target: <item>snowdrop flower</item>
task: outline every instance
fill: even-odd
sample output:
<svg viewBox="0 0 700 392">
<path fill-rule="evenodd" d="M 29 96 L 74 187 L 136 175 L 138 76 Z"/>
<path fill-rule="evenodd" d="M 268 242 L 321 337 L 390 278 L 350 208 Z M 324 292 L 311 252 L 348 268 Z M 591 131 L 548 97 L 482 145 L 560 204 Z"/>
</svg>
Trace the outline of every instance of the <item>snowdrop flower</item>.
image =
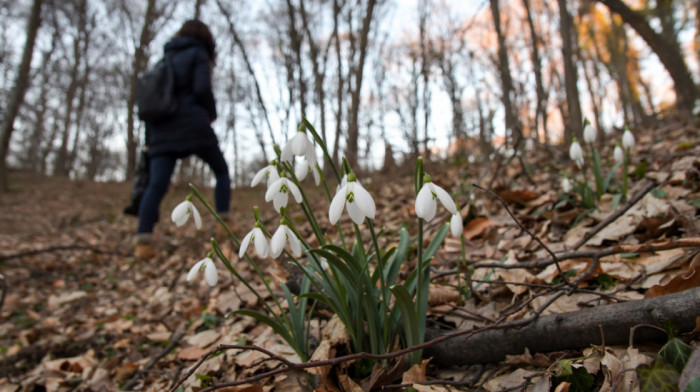
<svg viewBox="0 0 700 392">
<path fill-rule="evenodd" d="M 265 258 L 269 255 L 270 251 L 268 242 L 259 222 L 257 221 L 255 226 L 243 239 L 239 251 L 239 257 L 242 258 L 245 254 L 248 247 L 251 242 L 254 244 L 257 253 L 261 258 Z"/>
<path fill-rule="evenodd" d="M 569 152 L 571 160 L 573 160 L 579 168 L 583 168 L 584 159 L 583 152 L 581 146 L 575 137 L 570 147 L 570 151 Z"/>
<path fill-rule="evenodd" d="M 320 184 L 320 175 L 319 170 L 317 167 L 317 161 L 310 161 L 306 160 L 302 162 L 297 162 L 295 166 L 295 175 L 299 181 L 303 181 L 306 177 L 309 171 L 313 173 L 315 184 L 318 185 Z"/>
<path fill-rule="evenodd" d="M 463 223 L 461 215 L 458 212 L 457 214 L 453 214 L 451 219 L 450 222 L 450 228 L 451 232 L 454 237 L 458 237 L 462 234 L 463 228 Z"/>
<path fill-rule="evenodd" d="M 267 166 L 257 172 L 253 178 L 251 183 L 251 187 L 255 187 L 265 178 L 267 179 L 267 183 L 268 187 L 278 179 L 280 178 L 277 168 L 274 161 Z"/>
<path fill-rule="evenodd" d="M 330 205 L 329 212 L 329 220 L 331 224 L 337 223 L 344 207 L 347 207 L 348 213 L 355 224 L 361 225 L 365 218 L 375 219 L 376 206 L 372 197 L 357 180 L 355 174 L 352 172 L 344 178 L 345 182 L 341 181 L 341 185 L 333 199 Z"/>
<path fill-rule="evenodd" d="M 287 241 L 289 243 L 292 253 L 296 258 L 302 255 L 301 244 L 299 240 L 294 233 L 288 226 L 285 219 L 283 219 L 279 227 L 270 240 L 270 257 L 277 258 L 281 254 Z"/>
<path fill-rule="evenodd" d="M 635 139 L 633 135 L 630 131 L 629 129 L 626 129 L 622 137 L 622 144 L 625 149 L 627 149 L 632 148 L 635 144 Z"/>
<path fill-rule="evenodd" d="M 448 211 L 453 215 L 458 213 L 454 201 L 446 191 L 439 186 L 432 183 L 430 175 L 425 174 L 424 183 L 421 189 L 418 193 L 415 203 L 415 210 L 418 217 L 423 219 L 428 222 L 432 220 L 435 216 L 437 207 L 437 200 L 439 200 Z"/>
<path fill-rule="evenodd" d="M 294 156 L 303 156 L 307 157 L 307 160 L 316 160 L 315 148 L 313 144 L 307 136 L 305 130 L 299 130 L 287 143 L 282 150 L 280 160 L 291 162 L 293 161 Z"/>
<path fill-rule="evenodd" d="M 218 273 L 210 254 L 206 257 L 195 264 L 190 270 L 187 276 L 186 280 L 188 281 L 192 280 L 199 270 L 204 270 L 205 279 L 207 283 L 211 286 L 215 286 L 218 281 Z"/>
<path fill-rule="evenodd" d="M 583 131 L 583 138 L 586 143 L 590 144 L 595 142 L 597 136 L 595 128 L 590 124 L 587 120 Z"/>
<path fill-rule="evenodd" d="M 281 207 L 286 207 L 287 205 L 290 191 L 294 198 L 298 203 L 302 203 L 302 196 L 300 191 L 294 183 L 285 177 L 281 177 L 269 185 L 265 195 L 265 199 L 267 202 L 272 201 L 275 209 L 279 212 Z"/>
<path fill-rule="evenodd" d="M 619 145 L 616 145 L 614 149 L 613 155 L 616 162 L 621 163 L 619 162 L 623 162 L 624 158 L 624 153 L 622 149 Z"/>
<path fill-rule="evenodd" d="M 188 219 L 190 215 L 192 215 L 197 229 L 200 229 L 202 225 L 201 217 L 198 211 L 194 205 L 191 201 L 191 194 L 187 199 L 176 206 L 173 210 L 171 214 L 171 219 L 177 226 L 181 226 L 185 224 Z"/>
<path fill-rule="evenodd" d="M 572 188 L 570 180 L 566 177 L 564 177 L 561 182 L 561 186 L 562 190 L 564 193 L 568 193 L 570 192 Z"/>
</svg>

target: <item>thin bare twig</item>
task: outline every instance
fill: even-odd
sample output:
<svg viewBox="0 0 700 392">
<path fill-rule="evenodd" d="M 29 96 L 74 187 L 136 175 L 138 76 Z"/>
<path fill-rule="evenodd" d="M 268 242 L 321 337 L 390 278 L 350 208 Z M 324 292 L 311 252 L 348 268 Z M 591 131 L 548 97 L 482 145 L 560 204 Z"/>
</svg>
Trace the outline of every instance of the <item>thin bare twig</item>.
<svg viewBox="0 0 700 392">
<path fill-rule="evenodd" d="M 622 215 L 641 199 L 650 191 L 658 185 L 652 181 L 647 184 L 628 201 L 605 219 L 595 226 L 580 239 L 573 247 L 574 250 L 579 248 L 592 238 L 604 228 L 613 222 Z"/>
<path fill-rule="evenodd" d="M 484 188 L 477 184 L 471 184 L 475 187 L 482 190 L 488 193 L 494 197 L 500 202 L 517 225 L 539 244 L 551 257 L 551 259 L 556 266 L 560 279 L 567 284 L 569 284 L 568 278 L 565 275 L 559 264 L 559 261 L 555 253 L 548 247 L 535 235 L 528 230 L 517 218 L 511 210 L 506 202 L 502 198 L 492 191 L 488 189 Z"/>
<path fill-rule="evenodd" d="M 185 327 L 186 323 L 182 322 L 177 328 L 176 331 L 171 334 L 168 345 L 157 355 L 150 360 L 143 368 L 139 369 L 125 385 L 120 390 L 130 390 L 138 381 L 140 377 L 148 372 L 157 362 L 168 354 L 179 342 L 185 333 Z"/>
</svg>

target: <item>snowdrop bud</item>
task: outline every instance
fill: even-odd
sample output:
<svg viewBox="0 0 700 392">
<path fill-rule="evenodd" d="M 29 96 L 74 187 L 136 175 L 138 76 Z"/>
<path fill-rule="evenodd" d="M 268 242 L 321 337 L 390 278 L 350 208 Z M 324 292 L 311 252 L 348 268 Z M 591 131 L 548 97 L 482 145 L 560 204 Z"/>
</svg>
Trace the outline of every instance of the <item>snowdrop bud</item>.
<svg viewBox="0 0 700 392">
<path fill-rule="evenodd" d="M 595 129 L 590 123 L 586 123 L 583 133 L 583 138 L 586 143 L 590 144 L 595 142 L 597 134 Z"/>
<path fill-rule="evenodd" d="M 570 180 L 566 177 L 564 177 L 561 182 L 561 186 L 562 190 L 564 193 L 568 193 L 570 192 L 572 188 Z"/>
<path fill-rule="evenodd" d="M 197 229 L 200 229 L 202 225 L 201 217 L 198 211 L 194 205 L 190 200 L 192 196 L 188 196 L 187 200 L 183 201 L 174 208 L 171 214 L 171 219 L 177 226 L 181 226 L 185 224 L 188 219 L 190 215 L 192 215 Z"/>
<path fill-rule="evenodd" d="M 630 131 L 628 128 L 623 134 L 622 140 L 622 144 L 624 148 L 632 148 L 635 144 L 635 140 L 634 136 Z"/>
<path fill-rule="evenodd" d="M 624 160 L 624 153 L 622 149 L 619 145 L 616 145 L 614 149 L 613 155 L 616 162 L 620 163 L 621 162 Z"/>
<path fill-rule="evenodd" d="M 192 280 L 197 273 L 198 272 L 203 269 L 205 275 L 205 279 L 210 286 L 215 286 L 218 281 L 218 273 L 210 254 L 209 255 L 195 264 L 190 270 L 187 276 L 186 280 L 188 281 Z"/>
<path fill-rule="evenodd" d="M 574 139 L 570 147 L 570 152 L 569 150 L 571 160 L 573 160 L 579 168 L 582 168 L 584 159 L 583 155 L 583 151 L 578 141 L 574 138 Z"/>
</svg>

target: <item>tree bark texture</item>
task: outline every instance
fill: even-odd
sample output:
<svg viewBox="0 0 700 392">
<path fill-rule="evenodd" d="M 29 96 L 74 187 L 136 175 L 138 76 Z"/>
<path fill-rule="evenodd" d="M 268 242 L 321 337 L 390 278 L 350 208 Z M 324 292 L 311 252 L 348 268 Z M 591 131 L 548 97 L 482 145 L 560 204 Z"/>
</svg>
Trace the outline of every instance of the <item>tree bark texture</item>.
<svg viewBox="0 0 700 392">
<path fill-rule="evenodd" d="M 580 139 L 582 138 L 582 129 L 583 123 L 578 85 L 578 71 L 574 60 L 573 23 L 571 15 L 567 8 L 565 0 L 558 0 L 560 19 L 560 32 L 563 42 L 562 49 L 564 68 L 564 77 L 567 105 L 567 118 L 564 119 L 565 126 L 565 138 L 567 142 L 571 139 L 572 134 Z"/>
<path fill-rule="evenodd" d="M 424 349 L 424 358 L 433 358 L 431 363 L 440 366 L 460 366 L 478 363 L 500 362 L 507 355 L 522 354 L 527 347 L 531 353 L 576 349 L 602 344 L 601 327 L 606 345 L 628 344 L 632 327 L 642 324 L 650 324 L 662 327 L 667 320 L 673 320 L 683 332 L 692 331 L 700 314 L 700 287 L 681 292 L 663 296 L 596 307 L 574 312 L 555 314 L 540 317 L 531 323 L 520 328 L 510 328 L 488 330 L 466 338 L 458 337 Z M 658 330 L 642 326 L 634 331 L 634 343 L 650 340 L 663 340 L 666 335 Z M 444 335 L 445 331 L 427 330 L 426 342 Z"/>
<path fill-rule="evenodd" d="M 27 25 L 27 36 L 14 86 L 8 101 L 5 113 L 3 117 L 0 132 L 1 139 L 0 142 L 0 192 L 9 191 L 7 167 L 7 158 L 11 136 L 14 129 L 14 122 L 19 112 L 20 107 L 23 103 L 25 94 L 29 84 L 29 77 L 36 38 L 41 22 L 41 11 L 43 0 L 34 0 L 32 6 Z"/>
<path fill-rule="evenodd" d="M 620 0 L 595 0 L 605 5 L 613 12 L 619 15 L 623 20 L 627 24 L 635 30 L 639 35 L 651 48 L 669 73 L 674 83 L 674 87 L 677 97 L 677 106 L 683 110 L 692 111 L 696 97 L 696 87 L 686 63 L 682 55 L 673 44 L 668 42 L 662 35 L 653 30 L 643 15 L 631 9 L 624 3 Z"/>
</svg>

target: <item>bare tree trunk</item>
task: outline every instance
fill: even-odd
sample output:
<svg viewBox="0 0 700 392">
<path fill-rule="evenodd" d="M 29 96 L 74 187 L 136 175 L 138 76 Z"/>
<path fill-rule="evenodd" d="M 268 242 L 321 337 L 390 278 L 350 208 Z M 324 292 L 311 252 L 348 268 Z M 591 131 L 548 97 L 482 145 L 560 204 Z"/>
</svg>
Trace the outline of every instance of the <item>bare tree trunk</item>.
<svg viewBox="0 0 700 392">
<path fill-rule="evenodd" d="M 333 5 L 333 15 L 334 19 L 333 36 L 335 43 L 337 70 L 338 86 L 336 94 L 336 100 L 337 106 L 335 115 L 336 119 L 335 136 L 332 157 L 334 162 L 339 162 L 339 151 L 340 141 L 342 134 L 343 112 L 343 106 L 345 91 L 345 80 L 343 70 L 342 54 L 339 36 L 339 21 L 341 11 L 345 3 L 340 4 L 339 0 L 334 0 Z"/>
<path fill-rule="evenodd" d="M 540 54 L 539 47 L 540 39 L 535 27 L 530 6 L 530 0 L 522 0 L 525 9 L 530 33 L 531 43 L 531 53 L 536 86 L 536 110 L 534 126 L 538 141 L 539 139 L 539 125 L 541 120 L 543 136 L 547 134 L 547 125 L 546 102 L 547 98 L 545 92 L 543 84 Z M 546 136 L 541 139 L 545 140 Z"/>
<path fill-rule="evenodd" d="M 19 112 L 20 106 L 22 105 L 26 91 L 29 85 L 29 76 L 36 38 L 41 22 L 41 11 L 43 0 L 34 0 L 32 6 L 27 23 L 27 34 L 21 61 L 19 65 L 13 89 L 10 95 L 0 129 L 1 134 L 0 147 L 0 192 L 5 192 L 9 191 L 9 184 L 7 162 L 7 158 L 11 136 L 14 129 L 14 122 Z"/>
<path fill-rule="evenodd" d="M 153 26 L 157 17 L 156 0 L 148 0 L 143 23 L 139 39 L 138 45 L 135 49 L 132 65 L 132 72 L 130 76 L 129 94 L 127 98 L 127 141 L 126 143 L 127 157 L 126 180 L 132 179 L 136 168 L 137 143 L 134 132 L 135 126 L 135 86 L 138 75 L 145 71 L 148 61 L 148 47 L 154 36 Z"/>
<path fill-rule="evenodd" d="M 496 32 L 498 43 L 498 65 L 502 90 L 502 94 L 501 99 L 504 106 L 505 116 L 505 122 L 506 128 L 513 140 L 514 145 L 521 137 L 521 130 L 517 123 L 517 119 L 515 113 L 512 100 L 513 86 L 512 77 L 510 72 L 509 61 L 505 39 L 501 26 L 499 0 L 490 0 L 490 6 Z"/>
<path fill-rule="evenodd" d="M 429 143 L 430 139 L 429 132 L 429 124 L 431 112 L 431 96 L 429 87 L 430 79 L 430 73 L 431 61 L 429 48 L 431 45 L 428 39 L 426 30 L 427 28 L 427 21 L 429 13 L 428 4 L 428 0 L 421 0 L 419 4 L 419 31 L 420 53 L 421 65 L 422 87 L 422 94 L 423 130 L 423 153 L 426 159 L 430 160 L 430 154 Z"/>
<path fill-rule="evenodd" d="M 201 8 L 206 2 L 206 0 L 195 0 L 194 13 L 193 19 L 198 20 L 200 19 Z"/>
<path fill-rule="evenodd" d="M 564 68 L 565 88 L 566 92 L 568 117 L 564 119 L 565 125 L 565 140 L 571 140 L 572 134 L 581 139 L 583 120 L 582 118 L 579 91 L 577 85 L 578 79 L 576 63 L 574 62 L 573 37 L 573 23 L 571 15 L 567 8 L 565 0 L 558 0 L 560 19 L 560 32 L 563 42 L 562 49 Z"/>
<path fill-rule="evenodd" d="M 330 39 L 324 52 L 322 63 L 323 67 L 322 71 L 319 62 L 320 52 L 318 44 L 313 38 L 310 27 L 310 24 L 306 10 L 304 6 L 304 0 L 300 2 L 300 11 L 304 30 L 309 44 L 313 75 L 314 75 L 314 87 L 316 103 L 319 107 L 321 136 L 323 141 L 327 144 L 325 102 L 325 92 L 323 87 L 330 44 Z"/>
<path fill-rule="evenodd" d="M 595 0 L 605 5 L 613 12 L 621 16 L 624 22 L 634 29 L 656 54 L 668 72 L 674 83 L 674 87 L 677 97 L 677 105 L 681 110 L 692 111 L 697 96 L 696 87 L 686 63 L 681 53 L 661 35 L 653 30 L 643 15 L 631 9 L 620 0 Z"/>
<path fill-rule="evenodd" d="M 300 115 L 306 115 L 307 102 L 306 101 L 307 89 L 306 82 L 304 77 L 301 48 L 302 44 L 302 37 L 296 26 L 296 11 L 290 0 L 287 0 L 287 12 L 289 19 L 289 27 L 288 31 L 291 42 L 291 47 L 294 57 L 297 77 L 296 83 L 299 88 L 299 95 Z M 295 73 L 294 66 L 289 70 L 292 80 Z"/>
<path fill-rule="evenodd" d="M 367 6 L 363 20 L 362 27 L 360 34 L 359 54 L 359 58 L 355 64 L 354 62 L 353 83 L 351 87 L 351 105 L 349 113 L 349 122 L 346 155 L 348 162 L 352 168 L 357 169 L 358 159 L 359 121 L 359 114 L 361 99 L 361 90 L 365 63 L 373 13 L 377 0 L 369 0 Z"/>
</svg>

